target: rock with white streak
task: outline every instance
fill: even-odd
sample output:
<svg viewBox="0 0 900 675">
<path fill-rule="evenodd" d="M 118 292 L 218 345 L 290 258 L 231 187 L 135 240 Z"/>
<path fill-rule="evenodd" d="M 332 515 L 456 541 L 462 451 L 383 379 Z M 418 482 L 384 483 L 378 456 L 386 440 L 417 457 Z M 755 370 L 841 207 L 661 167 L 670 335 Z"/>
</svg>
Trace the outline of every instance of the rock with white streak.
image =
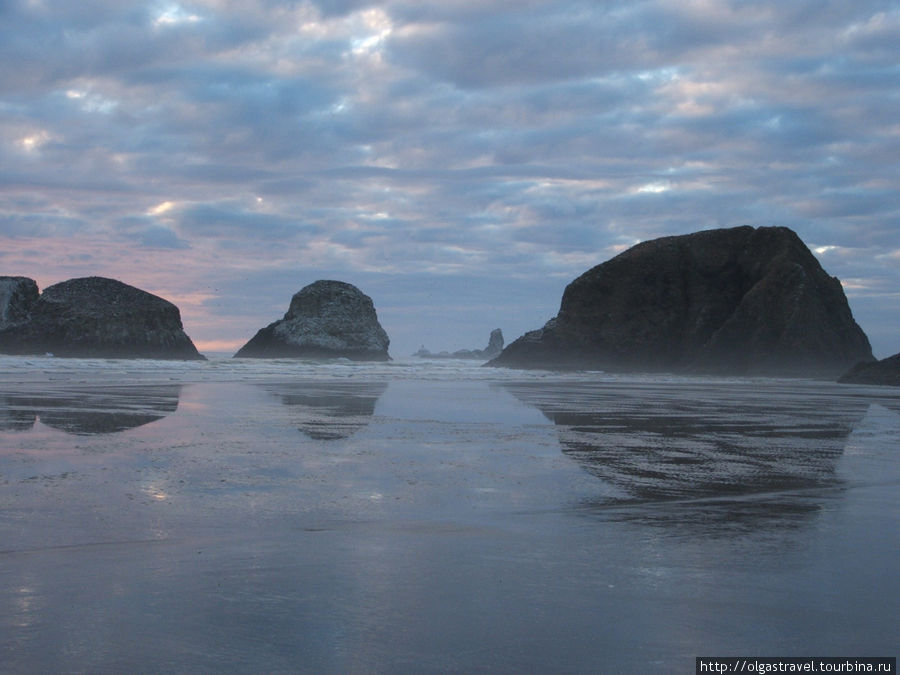
<svg viewBox="0 0 900 675">
<path fill-rule="evenodd" d="M 238 358 L 295 358 L 318 359 L 345 358 L 356 361 L 388 361 L 389 337 L 379 322 L 372 299 L 351 284 L 339 281 L 319 280 L 305 287 L 293 296 L 288 310 L 283 318 L 263 328 L 234 355 Z"/>
</svg>

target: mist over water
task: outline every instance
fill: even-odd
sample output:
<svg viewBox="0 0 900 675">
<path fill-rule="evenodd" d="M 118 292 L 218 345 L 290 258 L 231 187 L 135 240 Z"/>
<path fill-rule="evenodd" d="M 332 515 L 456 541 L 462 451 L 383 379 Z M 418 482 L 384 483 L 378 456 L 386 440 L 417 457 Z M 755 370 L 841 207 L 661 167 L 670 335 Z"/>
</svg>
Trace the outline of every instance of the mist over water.
<svg viewBox="0 0 900 675">
<path fill-rule="evenodd" d="M 900 391 L 805 380 L 686 378 L 498 370 L 458 361 L 367 364 L 224 360 L 196 363 L 0 358 L 0 672 L 691 672 L 698 655 L 891 655 L 895 649 L 900 421 Z"/>
</svg>

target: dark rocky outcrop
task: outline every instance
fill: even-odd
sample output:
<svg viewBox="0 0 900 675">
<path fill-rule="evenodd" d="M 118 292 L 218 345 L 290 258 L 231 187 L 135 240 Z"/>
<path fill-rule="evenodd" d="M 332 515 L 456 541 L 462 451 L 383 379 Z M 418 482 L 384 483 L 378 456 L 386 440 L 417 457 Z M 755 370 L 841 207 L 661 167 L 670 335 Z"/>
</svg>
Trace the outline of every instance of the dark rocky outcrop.
<svg viewBox="0 0 900 675">
<path fill-rule="evenodd" d="M 839 378 L 838 382 L 844 383 L 900 386 L 900 352 L 890 357 L 875 362 L 860 362 Z"/>
<path fill-rule="evenodd" d="M 388 353 L 389 338 L 380 324 L 371 298 L 352 285 L 341 281 L 320 280 L 303 288 L 292 297 L 289 309 L 282 319 L 274 322 L 262 329 L 234 355 L 239 358 L 345 358 L 361 361 L 390 361 Z"/>
<path fill-rule="evenodd" d="M 437 353 L 432 353 L 423 346 L 413 355 L 423 358 L 439 358 L 479 359 L 484 360 L 491 359 L 497 356 L 502 352 L 504 344 L 504 339 L 501 329 L 498 328 L 491 331 L 487 348 L 480 350 L 459 350 L 451 353 L 444 351 Z"/>
<path fill-rule="evenodd" d="M 39 297 L 38 286 L 34 280 L 26 277 L 20 277 L 2 276 L 0 280 L 0 331 L 4 331 L 10 328 L 20 326 L 28 320 L 32 309 Z"/>
<path fill-rule="evenodd" d="M 746 226 L 657 239 L 641 243 L 578 277 L 566 287 L 558 315 L 540 329 L 527 333 L 511 344 L 488 365 L 532 368 L 710 372 L 719 374 L 835 377 L 859 361 L 873 360 L 868 339 L 853 318 L 839 279 L 829 276 L 796 234 L 787 228 Z"/>
<path fill-rule="evenodd" d="M 100 277 L 72 279 L 46 288 L 39 296 L 34 297 L 37 287 L 32 280 L 9 282 L 18 278 L 3 277 L 0 288 L 14 290 L 0 298 L 0 309 L 8 318 L 0 327 L 0 353 L 15 354 L 40 354 L 51 353 L 56 356 L 69 357 L 183 359 L 203 359 L 183 329 L 178 308 L 166 300 L 116 280 Z"/>
</svg>

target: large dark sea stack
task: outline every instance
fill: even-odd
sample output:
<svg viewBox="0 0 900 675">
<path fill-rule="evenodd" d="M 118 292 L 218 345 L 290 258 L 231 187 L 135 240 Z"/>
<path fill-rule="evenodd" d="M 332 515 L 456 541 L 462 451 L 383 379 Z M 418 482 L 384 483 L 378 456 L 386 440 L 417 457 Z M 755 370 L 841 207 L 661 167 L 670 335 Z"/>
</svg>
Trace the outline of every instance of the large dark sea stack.
<svg viewBox="0 0 900 675">
<path fill-rule="evenodd" d="M 17 288 L 26 288 L 27 299 L 23 302 L 2 299 L 7 297 L 0 292 L 0 312 L 16 316 L 16 320 L 0 323 L 0 352 L 11 354 L 52 354 L 63 357 L 134 358 L 173 359 L 203 359 L 183 329 L 179 310 L 175 305 L 159 297 L 116 280 L 99 277 L 88 277 L 66 281 L 49 287 L 38 297 L 32 297 L 31 280 Z M 11 283 L 9 276 L 0 279 L 0 289 Z M 24 306 L 28 314 L 23 317 L 21 311 Z"/>
<path fill-rule="evenodd" d="M 262 329 L 234 355 L 239 358 L 346 358 L 359 361 L 390 361 L 388 353 L 389 338 L 380 324 L 371 298 L 352 285 L 341 281 L 319 280 L 305 287 L 293 296 L 288 310 L 282 319 L 274 322 Z"/>
<path fill-rule="evenodd" d="M 842 383 L 883 385 L 900 386 L 900 352 L 890 357 L 877 361 L 859 363 L 839 378 L 838 382 Z"/>
<path fill-rule="evenodd" d="M 539 330 L 529 332 L 509 345 L 490 365 L 515 367 L 563 369 L 584 368 L 623 371 L 705 372 L 718 374 L 835 377 L 858 362 L 873 360 L 869 341 L 853 317 L 839 280 L 828 275 L 797 235 L 787 227 L 741 227 L 662 238 L 641 243 L 578 277 L 566 287 L 558 315 Z"/>
</svg>

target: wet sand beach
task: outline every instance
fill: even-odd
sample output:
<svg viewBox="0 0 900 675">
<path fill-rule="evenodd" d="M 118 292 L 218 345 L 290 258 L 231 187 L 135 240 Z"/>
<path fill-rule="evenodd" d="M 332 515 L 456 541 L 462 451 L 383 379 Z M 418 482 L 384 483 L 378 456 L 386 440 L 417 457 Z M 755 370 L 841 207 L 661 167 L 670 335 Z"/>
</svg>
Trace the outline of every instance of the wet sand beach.
<svg viewBox="0 0 900 675">
<path fill-rule="evenodd" d="M 892 655 L 896 648 L 900 394 L 890 389 L 801 380 L 642 377 L 502 371 L 462 363 L 312 364 L 218 360 L 197 364 L 4 358 L 0 402 L 0 672 L 691 672 L 699 655 Z"/>
</svg>

